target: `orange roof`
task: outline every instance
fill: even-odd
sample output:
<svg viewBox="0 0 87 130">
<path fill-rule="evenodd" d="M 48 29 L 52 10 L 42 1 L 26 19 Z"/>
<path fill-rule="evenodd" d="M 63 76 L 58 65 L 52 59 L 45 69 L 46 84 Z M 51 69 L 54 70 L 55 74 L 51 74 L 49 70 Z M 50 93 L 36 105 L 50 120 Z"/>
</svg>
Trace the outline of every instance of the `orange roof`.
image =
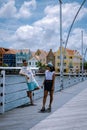
<svg viewBox="0 0 87 130">
<path fill-rule="evenodd" d="M 66 49 L 67 53 L 70 55 L 74 55 L 75 51 L 74 50 Z"/>
<path fill-rule="evenodd" d="M 0 53 L 5 54 L 16 54 L 16 50 L 12 49 L 2 48 L 0 48 Z"/>
<path fill-rule="evenodd" d="M 9 50 L 4 53 L 6 54 L 16 54 L 16 50 L 12 50 L 10 48 Z"/>
<path fill-rule="evenodd" d="M 0 54 L 4 54 L 5 52 L 4 48 L 0 48 Z"/>
</svg>

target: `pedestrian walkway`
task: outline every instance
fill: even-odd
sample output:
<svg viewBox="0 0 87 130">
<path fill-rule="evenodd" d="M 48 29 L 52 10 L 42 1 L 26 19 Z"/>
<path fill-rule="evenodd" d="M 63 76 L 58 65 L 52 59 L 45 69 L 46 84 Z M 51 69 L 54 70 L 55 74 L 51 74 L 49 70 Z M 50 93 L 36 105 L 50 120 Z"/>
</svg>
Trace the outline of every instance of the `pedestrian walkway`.
<svg viewBox="0 0 87 130">
<path fill-rule="evenodd" d="M 87 130 L 87 88 L 84 90 L 63 106 L 63 107 L 54 112 L 53 114 L 49 116 L 38 124 L 29 130 Z M 86 85 L 87 87 L 87 80 L 84 85 Z"/>
<path fill-rule="evenodd" d="M 36 106 L 30 106 L 26 105 L 12 110 L 4 113 L 5 114 L 0 115 L 0 130 L 86 130 L 87 125 L 87 81 L 83 81 L 85 82 L 81 82 L 78 84 L 63 90 L 60 92 L 56 92 L 54 96 L 54 100 L 53 104 L 52 111 L 51 113 L 39 113 L 40 108 L 41 110 L 42 102 L 42 98 L 38 100 L 35 101 Z M 48 106 L 49 95 L 48 98 L 46 106 L 47 104 Z"/>
</svg>

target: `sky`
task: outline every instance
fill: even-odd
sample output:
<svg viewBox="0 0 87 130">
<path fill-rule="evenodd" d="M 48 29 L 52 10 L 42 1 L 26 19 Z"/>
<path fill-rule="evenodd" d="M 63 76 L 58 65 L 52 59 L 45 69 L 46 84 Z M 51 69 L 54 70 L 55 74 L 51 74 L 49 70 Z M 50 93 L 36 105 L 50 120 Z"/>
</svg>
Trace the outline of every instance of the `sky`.
<svg viewBox="0 0 87 130">
<path fill-rule="evenodd" d="M 48 51 L 51 49 L 56 52 L 60 46 L 60 5 L 59 0 L 0 0 L 0 47 L 16 49 L 24 49 L 28 48 L 33 51 L 35 51 L 38 49 L 42 49 Z M 84 54 L 87 47 L 87 0 L 86 0 L 79 13 L 76 18 L 69 36 L 68 42 L 66 48 L 77 50 L 81 52 L 82 50 L 82 40 L 83 42 L 83 48 Z M 69 30 L 77 12 L 81 5 L 81 3 L 85 0 L 62 0 L 62 42 L 64 47 L 66 42 L 66 41 Z M 82 31 L 83 33 L 83 38 L 82 35 Z"/>
</svg>

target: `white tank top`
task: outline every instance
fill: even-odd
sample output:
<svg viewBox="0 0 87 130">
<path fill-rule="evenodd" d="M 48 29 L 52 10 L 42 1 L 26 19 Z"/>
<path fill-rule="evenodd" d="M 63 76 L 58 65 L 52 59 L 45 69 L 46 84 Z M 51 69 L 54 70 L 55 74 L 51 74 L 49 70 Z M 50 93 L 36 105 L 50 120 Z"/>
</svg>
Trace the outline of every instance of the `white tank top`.
<svg viewBox="0 0 87 130">
<path fill-rule="evenodd" d="M 55 72 L 54 71 L 52 72 L 48 70 L 46 70 L 45 73 L 45 79 L 48 80 L 52 80 L 53 75 Z"/>
</svg>

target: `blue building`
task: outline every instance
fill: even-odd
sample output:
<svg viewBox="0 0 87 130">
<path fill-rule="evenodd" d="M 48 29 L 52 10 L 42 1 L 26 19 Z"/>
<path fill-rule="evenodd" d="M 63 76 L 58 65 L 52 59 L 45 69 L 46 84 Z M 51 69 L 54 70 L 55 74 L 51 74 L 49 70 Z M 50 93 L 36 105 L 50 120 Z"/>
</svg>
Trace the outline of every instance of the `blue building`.
<svg viewBox="0 0 87 130">
<path fill-rule="evenodd" d="M 8 66 L 9 67 L 15 67 L 16 65 L 16 52 L 17 51 L 8 49 L 4 51 L 6 52 L 3 54 L 3 64 Z"/>
<path fill-rule="evenodd" d="M 28 60 L 27 61 L 32 57 L 32 53 L 31 53 L 30 49 L 21 49 L 23 50 L 18 50 L 16 54 L 16 65 L 17 67 L 21 67 L 22 65 L 23 58 L 24 59 Z"/>
</svg>

